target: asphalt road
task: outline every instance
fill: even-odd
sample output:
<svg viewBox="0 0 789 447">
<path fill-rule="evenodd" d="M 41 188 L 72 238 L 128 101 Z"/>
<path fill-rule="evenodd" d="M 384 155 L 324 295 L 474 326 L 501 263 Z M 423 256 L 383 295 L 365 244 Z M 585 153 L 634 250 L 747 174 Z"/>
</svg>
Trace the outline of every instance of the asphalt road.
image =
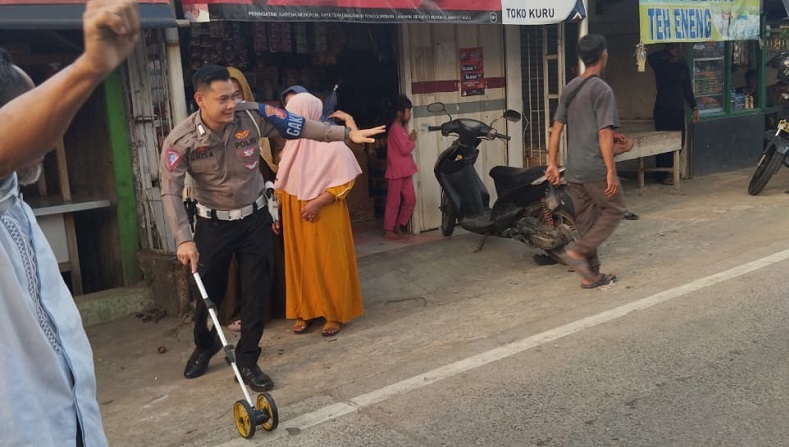
<svg viewBox="0 0 789 447">
<path fill-rule="evenodd" d="M 215 357 L 206 376 L 188 382 L 179 376 L 190 351 L 190 328 L 166 319 L 158 327 L 127 321 L 89 331 L 96 352 L 100 402 L 110 445 L 273 446 L 789 446 L 787 386 L 789 382 L 786 272 L 789 268 L 789 197 L 780 186 L 789 184 L 789 170 L 782 170 L 759 198 L 745 195 L 748 172 L 708 177 L 685 183 L 686 195 L 673 195 L 659 186 L 628 198 L 631 209 L 641 214 L 641 221 L 625 222 L 602 250 L 604 271 L 615 271 L 620 279 L 611 287 L 592 291 L 580 290 L 578 277 L 560 266 L 538 267 L 529 260 L 533 253 L 514 241 L 490 240 L 481 254 L 472 252 L 479 238 L 472 234 L 360 259 L 367 315 L 347 326 L 332 341 L 321 338 L 317 330 L 301 336 L 290 333 L 290 321 L 276 321 L 267 328 L 261 365 L 278 383 L 272 394 L 280 410 L 280 426 L 273 432 L 260 431 L 251 441 L 240 439 L 231 420 L 231 404 L 242 395 L 225 364 Z M 168 346 L 168 354 L 156 354 L 156 346 Z"/>
</svg>

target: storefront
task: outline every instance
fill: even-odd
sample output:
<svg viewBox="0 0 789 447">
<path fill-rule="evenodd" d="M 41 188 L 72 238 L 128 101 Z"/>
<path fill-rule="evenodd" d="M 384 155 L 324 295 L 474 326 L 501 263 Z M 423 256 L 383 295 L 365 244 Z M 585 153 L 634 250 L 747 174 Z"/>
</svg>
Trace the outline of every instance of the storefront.
<svg viewBox="0 0 789 447">
<path fill-rule="evenodd" d="M 185 73 L 205 62 L 238 65 L 248 74 L 259 99 L 277 101 L 282 88 L 298 82 L 321 95 L 338 83 L 338 107 L 353 114 L 362 125 L 383 124 L 387 106 L 399 92 L 409 96 L 414 105 L 412 127 L 420 131 L 415 155 L 419 171 L 415 178 L 417 205 L 411 227 L 413 233 L 438 228 L 440 192 L 432 172 L 437 155 L 453 140 L 424 131 L 428 125 L 439 124 L 444 117 L 431 115 L 425 107 L 430 103 L 440 100 L 463 116 L 490 122 L 500 117 L 507 108 L 523 109 L 519 27 L 505 24 L 549 24 L 585 17 L 581 0 L 536 1 L 526 10 L 516 2 L 475 2 L 460 0 L 433 2 L 382 0 L 374 2 L 244 1 L 207 2 L 198 0 L 181 0 L 184 16 L 193 22 L 189 31 L 182 33 Z M 364 172 L 355 189 L 356 196 L 348 200 L 354 219 L 369 219 L 382 215 L 385 192 L 385 138 L 356 153 Z M 505 130 L 514 138 L 508 145 L 501 142 L 484 142 L 478 170 L 492 192 L 496 191 L 486 173 L 495 165 L 524 166 L 523 126 L 517 124 Z M 461 66 L 473 67 L 473 80 L 461 72 Z"/>
<path fill-rule="evenodd" d="M 729 2 L 700 4 L 696 2 L 639 2 L 641 41 L 648 45 L 676 42 L 682 43 L 687 56 L 700 117 L 699 123 L 689 127 L 687 143 L 687 173 L 691 176 L 727 171 L 748 166 L 756 161 L 761 150 L 765 106 L 764 84 L 751 94 L 743 92 L 746 71 L 754 70 L 760 78 L 764 71 L 764 54 L 759 46 L 759 39 L 764 37 L 760 0 L 737 0 Z"/>
<path fill-rule="evenodd" d="M 136 281 L 141 277 L 137 259 L 139 247 L 137 210 L 127 127 L 126 105 L 121 73 L 116 71 L 88 99 L 75 118 L 62 141 L 45 159 L 42 181 L 24 189 L 25 199 L 31 206 L 58 260 L 65 279 L 74 294 L 78 295 L 126 285 Z M 29 73 L 36 83 L 41 83 L 74 60 L 82 52 L 81 20 L 85 1 L 74 0 L 42 1 L 33 2 L 2 0 L 0 4 L 0 46 L 8 49 L 16 63 Z M 167 0 L 141 0 L 140 9 L 143 27 L 147 29 L 176 25 Z"/>
<path fill-rule="evenodd" d="M 765 48 L 758 43 L 766 38 L 765 23 L 761 18 L 762 8 L 760 0 L 734 0 L 725 2 L 659 1 L 626 2 L 610 0 L 594 0 L 590 6 L 590 31 L 605 35 L 608 39 L 610 58 L 606 78 L 616 92 L 620 116 L 627 130 L 652 130 L 652 114 L 655 101 L 655 76 L 648 64 L 639 69 L 637 57 L 637 44 L 643 43 L 647 53 L 662 49 L 665 43 L 678 42 L 683 46 L 692 79 L 692 84 L 700 116 L 699 124 L 691 124 L 691 109 L 686 109 L 687 131 L 681 167 L 685 177 L 728 171 L 754 165 L 761 153 L 766 105 L 765 90 Z M 742 92 L 747 71 L 756 71 L 758 87 L 751 96 Z"/>
</svg>

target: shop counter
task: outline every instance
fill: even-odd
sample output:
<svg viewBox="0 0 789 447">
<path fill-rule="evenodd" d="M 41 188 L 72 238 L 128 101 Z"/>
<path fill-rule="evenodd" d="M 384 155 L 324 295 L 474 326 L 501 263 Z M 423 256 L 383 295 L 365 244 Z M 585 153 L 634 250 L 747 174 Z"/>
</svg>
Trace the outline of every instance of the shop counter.
<svg viewBox="0 0 789 447">
<path fill-rule="evenodd" d="M 36 218 L 56 257 L 61 272 L 69 272 L 71 276 L 71 282 L 73 293 L 80 296 L 83 292 L 82 280 L 73 213 L 102 208 L 107 208 L 111 206 L 111 202 L 107 199 L 85 198 L 74 197 L 70 200 L 65 200 L 58 197 L 33 197 L 25 200 L 31 207 Z"/>
</svg>

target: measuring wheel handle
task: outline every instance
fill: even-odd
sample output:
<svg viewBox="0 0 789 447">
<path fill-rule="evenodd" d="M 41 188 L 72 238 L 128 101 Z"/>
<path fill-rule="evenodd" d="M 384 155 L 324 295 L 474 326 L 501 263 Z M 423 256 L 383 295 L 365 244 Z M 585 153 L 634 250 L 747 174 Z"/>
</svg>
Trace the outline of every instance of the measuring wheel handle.
<svg viewBox="0 0 789 447">
<path fill-rule="evenodd" d="M 260 393 L 257 398 L 256 405 L 258 420 L 258 425 L 261 425 L 264 430 L 271 431 L 275 429 L 278 425 L 278 409 L 271 395 L 267 393 Z"/>
</svg>

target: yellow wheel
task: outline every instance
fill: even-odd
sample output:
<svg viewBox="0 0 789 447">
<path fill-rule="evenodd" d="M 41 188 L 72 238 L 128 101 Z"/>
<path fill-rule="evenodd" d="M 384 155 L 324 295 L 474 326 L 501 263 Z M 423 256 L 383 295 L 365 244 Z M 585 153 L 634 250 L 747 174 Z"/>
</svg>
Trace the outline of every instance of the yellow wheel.
<svg viewBox="0 0 789 447">
<path fill-rule="evenodd" d="M 256 430 L 256 426 L 254 418 L 254 409 L 244 400 L 239 400 L 234 404 L 233 411 L 234 421 L 238 431 L 241 436 L 247 439 L 252 438 L 254 435 Z"/>
<path fill-rule="evenodd" d="M 275 403 L 272 397 L 267 393 L 262 393 L 258 395 L 256 409 L 267 416 L 268 420 L 262 422 L 261 425 L 266 431 L 272 431 L 278 426 L 278 411 Z"/>
</svg>

